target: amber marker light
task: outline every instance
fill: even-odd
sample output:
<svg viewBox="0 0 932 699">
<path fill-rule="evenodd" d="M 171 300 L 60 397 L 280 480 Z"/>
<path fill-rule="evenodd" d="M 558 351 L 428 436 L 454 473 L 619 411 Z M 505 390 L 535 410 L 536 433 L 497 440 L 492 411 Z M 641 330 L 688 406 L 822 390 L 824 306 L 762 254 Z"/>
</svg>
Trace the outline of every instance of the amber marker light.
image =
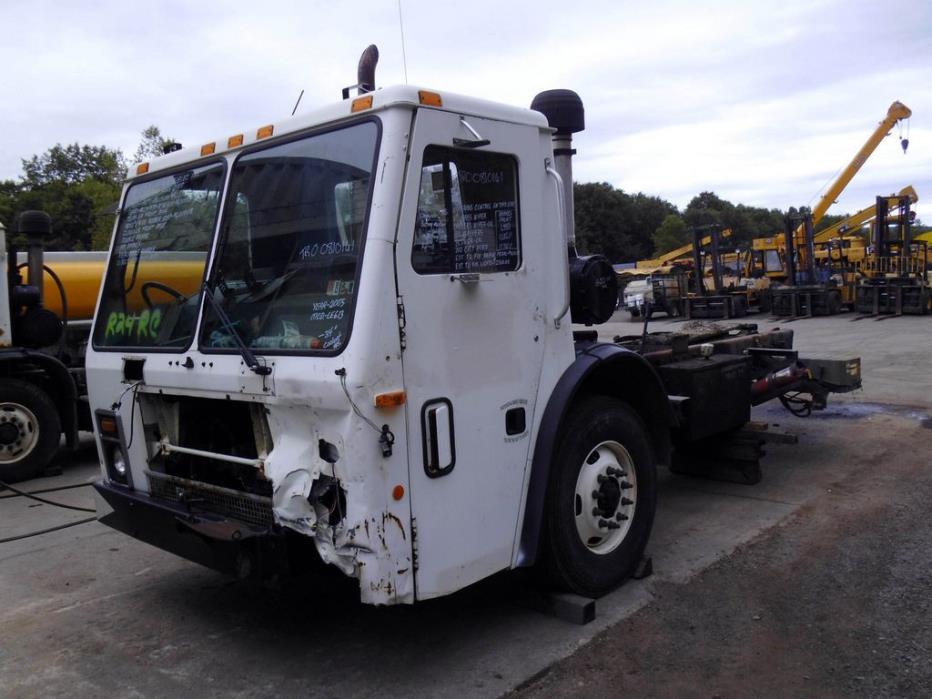
<svg viewBox="0 0 932 699">
<path fill-rule="evenodd" d="M 421 90 L 418 93 L 420 104 L 427 106 L 438 107 L 443 107 L 441 96 L 437 93 L 429 91 Z"/>
<path fill-rule="evenodd" d="M 274 128 L 273 125 L 267 125 L 258 129 L 256 135 L 257 139 L 262 139 L 270 137 L 273 135 Z"/>
<path fill-rule="evenodd" d="M 136 174 L 139 175 L 146 174 L 149 170 L 149 163 L 140 163 L 136 169 Z"/>
<path fill-rule="evenodd" d="M 373 103 L 373 99 L 372 95 L 366 95 L 368 96 L 359 97 L 353 100 L 351 106 L 351 113 L 355 113 L 366 110 L 371 108 Z"/>
<path fill-rule="evenodd" d="M 104 417 L 99 420 L 99 426 L 101 433 L 112 436 L 117 435 L 117 425 L 114 418 Z"/>
<path fill-rule="evenodd" d="M 214 154 L 216 149 L 216 144 L 217 143 L 213 142 L 208 144 L 203 145 L 200 150 L 200 156 L 206 156 Z"/>
<path fill-rule="evenodd" d="M 392 492 L 392 496 L 395 501 L 399 501 L 402 500 L 405 494 L 405 489 L 403 485 L 399 484 L 394 487 Z"/>
<path fill-rule="evenodd" d="M 238 134 L 233 136 L 228 139 L 227 146 L 229 148 L 233 148 L 238 147 L 242 145 L 244 141 L 244 134 Z"/>
<path fill-rule="evenodd" d="M 405 390 L 391 392 L 378 394 L 375 397 L 375 407 L 380 408 L 388 408 L 401 406 L 405 404 L 406 398 Z"/>
</svg>

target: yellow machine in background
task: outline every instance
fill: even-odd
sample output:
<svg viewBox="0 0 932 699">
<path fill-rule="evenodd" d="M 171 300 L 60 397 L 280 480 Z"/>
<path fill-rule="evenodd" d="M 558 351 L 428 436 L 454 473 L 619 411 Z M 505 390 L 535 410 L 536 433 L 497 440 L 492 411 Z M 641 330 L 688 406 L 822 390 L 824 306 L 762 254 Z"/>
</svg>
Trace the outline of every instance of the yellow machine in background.
<svg viewBox="0 0 932 699">
<path fill-rule="evenodd" d="M 932 292 L 928 273 L 930 262 L 928 241 L 913 239 L 911 231 L 912 221 L 910 197 L 905 196 L 894 201 L 898 216 L 890 216 L 890 201 L 882 196 L 877 198 L 877 212 L 867 253 L 857 265 L 859 275 L 855 305 L 858 312 L 872 315 L 889 314 L 899 315 L 906 314 L 926 315 L 932 308 Z"/>
<path fill-rule="evenodd" d="M 812 210 L 812 226 L 817 226 L 827 211 L 891 130 L 899 121 L 910 117 L 912 113 L 910 109 L 899 101 L 894 101 L 890 106 L 885 117 L 878 125 L 856 155 L 842 171 Z M 785 235 L 781 233 L 773 236 L 755 239 L 753 243 L 754 259 L 755 265 L 761 268 L 766 276 L 776 281 L 787 281 L 787 266 L 785 256 L 786 244 Z M 799 251 L 807 247 L 806 234 L 802 223 L 793 232 L 793 247 Z M 823 230 L 815 237 L 827 241 L 831 236 L 825 237 Z M 901 144 L 905 153 L 909 141 L 901 138 Z M 908 194 L 907 188 L 902 191 L 901 195 Z"/>
<path fill-rule="evenodd" d="M 815 253 L 817 263 L 829 264 L 834 272 L 854 271 L 867 254 L 867 245 L 877 214 L 876 202 L 814 235 Z M 919 201 L 919 196 L 913 186 L 906 186 L 896 195 L 886 196 L 887 206 L 891 209 L 896 209 L 903 197 L 907 197 L 912 205 Z M 897 223 L 896 216 L 887 218 L 889 223 Z"/>
<path fill-rule="evenodd" d="M 692 259 L 694 244 L 691 242 L 680 247 L 649 260 L 643 260 L 636 262 L 636 269 L 643 274 L 647 274 L 654 271 L 662 272 L 666 266 L 668 272 L 669 266 L 678 260 L 682 262 L 688 262 Z M 719 235 L 721 239 L 726 239 L 732 235 L 732 229 L 723 229 Z M 701 239 L 701 245 L 704 247 L 711 245 L 712 240 L 711 236 L 707 236 Z M 639 272 L 632 272 L 636 274 Z"/>
</svg>

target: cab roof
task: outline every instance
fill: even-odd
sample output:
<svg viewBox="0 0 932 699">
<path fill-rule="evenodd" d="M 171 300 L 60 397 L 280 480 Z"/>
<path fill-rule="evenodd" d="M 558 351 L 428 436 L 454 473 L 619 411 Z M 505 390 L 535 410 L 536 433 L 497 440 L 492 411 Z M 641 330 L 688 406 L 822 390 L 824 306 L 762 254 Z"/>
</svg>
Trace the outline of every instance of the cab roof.
<svg viewBox="0 0 932 699">
<path fill-rule="evenodd" d="M 411 86 L 404 85 L 388 87 L 325 106 L 257 128 L 250 129 L 160 156 L 134 166 L 128 178 L 132 179 L 200 160 L 214 157 L 219 154 L 237 151 L 261 141 L 272 140 L 316 127 L 334 124 L 394 108 L 428 108 L 470 116 L 486 118 L 544 129 L 550 128 L 546 118 L 540 112 L 472 97 Z"/>
</svg>

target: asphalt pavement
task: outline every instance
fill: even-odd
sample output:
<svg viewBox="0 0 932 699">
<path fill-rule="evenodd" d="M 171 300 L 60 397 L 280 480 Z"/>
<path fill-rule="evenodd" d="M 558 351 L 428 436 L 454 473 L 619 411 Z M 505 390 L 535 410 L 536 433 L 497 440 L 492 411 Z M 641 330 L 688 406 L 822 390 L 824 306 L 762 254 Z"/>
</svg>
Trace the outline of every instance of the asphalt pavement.
<svg viewBox="0 0 932 699">
<path fill-rule="evenodd" d="M 803 515 L 830 512 L 829 491 L 856 482 L 869 490 L 886 460 L 904 456 L 928 465 L 932 356 L 928 351 L 929 319 L 914 318 L 853 322 L 847 317 L 795 321 L 796 345 L 806 354 L 861 354 L 866 387 L 833 403 L 828 410 L 805 421 L 791 416 L 776 405 L 756 408 L 754 418 L 799 436 L 798 445 L 769 445 L 762 484 L 747 487 L 661 473 L 657 521 L 650 545 L 655 574 L 644 580 L 630 582 L 597 602 L 597 620 L 582 627 L 536 611 L 529 603 L 528 587 L 521 575 L 503 574 L 453 596 L 407 608 L 376 608 L 360 605 L 351 581 L 338 577 L 300 579 L 275 589 L 235 581 L 92 523 L 0 545 L 0 689 L 9 696 L 96 696 L 107 693 L 144 696 L 333 696 L 498 697 L 520 686 L 534 693 L 563 685 L 535 685 L 560 676 L 553 664 L 574 655 L 606 653 L 603 640 L 635 619 L 664 619 L 655 612 L 681 593 L 695 607 L 708 598 L 706 613 L 719 603 L 710 588 L 690 587 L 745 556 L 778 532 L 798 530 L 817 543 L 821 528 L 806 526 Z M 0 540 L 80 519 L 88 515 L 0 494 Z M 84 449 L 65 467 L 62 476 L 25 483 L 29 490 L 85 483 L 98 475 L 93 449 Z M 78 487 L 43 495 L 72 505 L 91 506 L 90 488 Z M 629 333 L 636 325 L 623 320 L 600 327 L 602 337 Z M 817 585 L 813 604 L 825 603 L 825 625 L 833 625 L 828 593 Z M 648 680 L 665 671 L 659 662 L 638 670 Z M 896 550 L 908 528 L 894 531 L 884 547 Z M 790 585 L 774 585 L 774 604 L 794 591 Z M 654 639 L 664 640 L 667 628 L 657 620 Z M 871 575 L 857 583 L 869 591 L 877 583 Z M 865 615 L 882 615 L 883 607 L 866 607 Z M 655 321 L 653 329 L 677 327 L 668 321 Z M 780 665 L 765 662 L 749 676 Z M 609 684 L 583 686 L 600 694 Z M 630 663 L 629 656 L 603 656 Z M 827 686 L 827 694 L 848 686 Z"/>
</svg>

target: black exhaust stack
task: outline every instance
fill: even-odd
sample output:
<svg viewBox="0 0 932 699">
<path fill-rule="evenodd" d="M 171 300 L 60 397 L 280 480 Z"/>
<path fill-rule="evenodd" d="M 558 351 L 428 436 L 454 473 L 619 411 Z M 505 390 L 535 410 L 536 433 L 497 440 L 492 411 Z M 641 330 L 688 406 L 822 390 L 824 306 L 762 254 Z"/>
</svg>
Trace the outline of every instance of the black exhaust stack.
<svg viewBox="0 0 932 699">
<path fill-rule="evenodd" d="M 572 322 L 587 325 L 600 324 L 610 319 L 615 310 L 618 298 L 617 276 L 609 260 L 601 255 L 578 256 L 576 248 L 575 233 L 572 157 L 576 152 L 572 145 L 572 135 L 585 129 L 584 105 L 578 94 L 571 90 L 557 89 L 540 93 L 532 100 L 531 109 L 542 113 L 555 131 L 553 137 L 554 166 L 563 182 L 564 209 L 566 213 L 565 243 L 568 251 L 570 287 L 570 310 Z"/>
<path fill-rule="evenodd" d="M 342 99 L 348 99 L 352 89 L 356 89 L 359 95 L 375 91 L 375 72 L 379 57 L 379 52 L 377 46 L 373 44 L 367 47 L 362 54 L 359 61 L 357 71 L 357 84 L 342 89 Z"/>
</svg>

